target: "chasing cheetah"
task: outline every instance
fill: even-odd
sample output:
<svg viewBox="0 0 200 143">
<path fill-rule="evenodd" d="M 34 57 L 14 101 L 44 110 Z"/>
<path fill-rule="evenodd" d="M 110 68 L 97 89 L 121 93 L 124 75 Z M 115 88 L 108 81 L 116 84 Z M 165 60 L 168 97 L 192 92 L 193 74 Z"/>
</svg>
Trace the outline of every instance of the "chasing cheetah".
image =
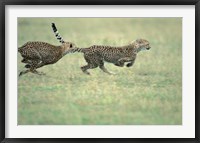
<svg viewBox="0 0 200 143">
<path fill-rule="evenodd" d="M 58 37 L 58 40 L 63 44 L 58 46 L 57 46 L 44 42 L 37 42 L 39 41 L 29 42 L 25 43 L 24 45 L 18 48 L 18 52 L 20 53 L 23 58 L 21 62 L 24 63 L 26 63 L 25 68 L 27 68 L 27 70 L 23 71 L 20 72 L 19 76 L 20 76 L 29 72 L 34 73 L 39 75 L 43 75 L 45 73 L 41 73 L 36 70 L 37 69 L 43 66 L 56 63 L 58 61 L 64 56 L 66 55 L 68 50 L 71 48 L 76 48 L 76 46 L 74 43 L 70 42 L 66 42 L 61 38 L 59 38 L 61 36 L 58 34 L 55 35 Z"/>
</svg>

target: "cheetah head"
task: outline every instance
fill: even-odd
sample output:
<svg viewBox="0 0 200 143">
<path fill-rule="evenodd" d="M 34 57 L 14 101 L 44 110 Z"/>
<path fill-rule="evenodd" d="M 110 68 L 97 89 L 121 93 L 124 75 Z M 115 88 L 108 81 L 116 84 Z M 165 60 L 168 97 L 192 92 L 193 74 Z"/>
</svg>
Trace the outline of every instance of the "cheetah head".
<svg viewBox="0 0 200 143">
<path fill-rule="evenodd" d="M 70 42 L 65 42 L 63 43 L 62 44 L 63 49 L 64 47 L 64 51 L 66 51 L 72 48 L 76 48 L 76 45 L 74 43 Z"/>
<path fill-rule="evenodd" d="M 134 44 L 134 45 L 137 50 L 137 52 L 139 52 L 145 50 L 149 50 L 151 48 L 150 45 L 150 44 L 147 40 L 143 39 L 138 39 L 132 43 Z"/>
<path fill-rule="evenodd" d="M 74 43 L 70 42 L 63 42 L 61 48 L 62 46 L 62 49 L 63 55 L 67 54 L 69 50 L 73 48 L 77 48 L 77 47 Z"/>
</svg>

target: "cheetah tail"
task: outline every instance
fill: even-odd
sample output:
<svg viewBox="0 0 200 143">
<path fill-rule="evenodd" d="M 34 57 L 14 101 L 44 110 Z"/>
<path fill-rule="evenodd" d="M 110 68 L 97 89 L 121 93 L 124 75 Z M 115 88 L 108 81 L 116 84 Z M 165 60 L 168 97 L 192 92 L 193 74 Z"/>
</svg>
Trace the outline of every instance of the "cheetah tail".
<svg viewBox="0 0 200 143">
<path fill-rule="evenodd" d="M 62 37 L 60 35 L 54 23 L 52 23 L 52 28 L 54 33 L 56 37 L 59 41 L 60 43 L 64 43 L 64 41 Z"/>
<path fill-rule="evenodd" d="M 78 52 L 84 53 L 87 49 L 88 48 L 72 48 L 68 50 L 62 55 L 65 55 L 69 53 L 73 53 Z"/>
</svg>

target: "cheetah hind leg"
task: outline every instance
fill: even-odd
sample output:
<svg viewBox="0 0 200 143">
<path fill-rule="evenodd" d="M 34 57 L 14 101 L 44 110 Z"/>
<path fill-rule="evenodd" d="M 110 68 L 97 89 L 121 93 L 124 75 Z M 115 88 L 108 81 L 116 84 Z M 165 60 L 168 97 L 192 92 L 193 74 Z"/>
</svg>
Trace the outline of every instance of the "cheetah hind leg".
<svg viewBox="0 0 200 143">
<path fill-rule="evenodd" d="M 84 73 L 88 75 L 90 75 L 90 74 L 87 70 L 91 67 L 88 65 L 84 66 L 82 66 L 81 69 L 83 72 Z"/>
<path fill-rule="evenodd" d="M 81 69 L 85 74 L 90 75 L 90 73 L 86 70 L 90 69 L 93 69 L 98 67 L 98 65 L 96 64 L 88 64 L 88 65 L 81 67 Z"/>
<path fill-rule="evenodd" d="M 119 61 L 116 63 L 114 63 L 115 66 L 122 67 L 124 66 L 124 62 L 119 62 Z"/>
</svg>

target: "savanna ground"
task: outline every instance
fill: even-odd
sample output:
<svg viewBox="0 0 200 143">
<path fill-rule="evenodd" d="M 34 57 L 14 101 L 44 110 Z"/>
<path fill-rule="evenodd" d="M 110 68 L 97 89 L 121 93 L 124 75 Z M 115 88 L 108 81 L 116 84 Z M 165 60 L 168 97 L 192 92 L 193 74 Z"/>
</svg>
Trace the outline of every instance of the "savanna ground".
<svg viewBox="0 0 200 143">
<path fill-rule="evenodd" d="M 18 78 L 18 125 L 81 125 L 120 125 L 124 124 L 131 125 L 173 125 L 182 124 L 182 18 L 18 18 L 18 47 L 29 41 L 44 41 L 56 45 L 61 45 L 54 36 L 51 27 L 51 23 L 55 22 L 59 31 L 66 41 L 70 41 L 75 43 L 80 47 L 88 47 L 94 44 L 105 45 L 125 45 L 138 38 L 142 38 L 147 39 L 150 43 L 152 48 L 148 51 L 143 51 L 139 53 L 134 66 L 130 68 L 124 67 L 117 67 L 110 63 L 106 63 L 106 68 L 111 71 L 117 73 L 117 75 L 107 75 L 98 68 L 90 70 L 91 76 L 83 74 L 79 67 L 86 64 L 81 52 L 67 55 L 54 65 L 50 65 L 37 69 L 47 74 L 42 76 L 29 73 Z M 23 64 L 20 62 L 22 58 L 18 52 L 18 73 L 25 69 Z"/>
</svg>

